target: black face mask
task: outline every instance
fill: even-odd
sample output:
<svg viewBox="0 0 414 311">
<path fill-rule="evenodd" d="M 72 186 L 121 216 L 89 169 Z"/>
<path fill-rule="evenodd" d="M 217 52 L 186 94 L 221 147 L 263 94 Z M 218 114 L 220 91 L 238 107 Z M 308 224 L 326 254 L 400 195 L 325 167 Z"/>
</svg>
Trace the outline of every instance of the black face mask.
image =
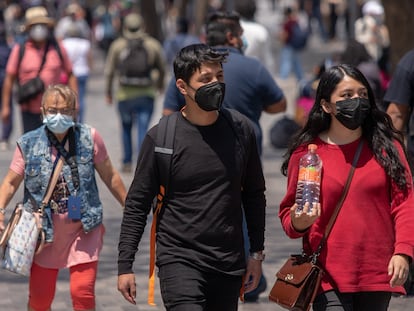
<svg viewBox="0 0 414 311">
<path fill-rule="evenodd" d="M 355 130 L 362 125 L 370 111 L 370 105 L 368 99 L 359 97 L 358 98 L 348 99 L 336 102 L 336 114 L 335 116 L 338 121 L 347 128 L 351 130 Z"/>
<path fill-rule="evenodd" d="M 202 110 L 209 111 L 220 110 L 224 98 L 225 90 L 225 84 L 220 82 L 214 82 L 205 85 L 197 89 L 195 93 L 195 101 Z"/>
</svg>

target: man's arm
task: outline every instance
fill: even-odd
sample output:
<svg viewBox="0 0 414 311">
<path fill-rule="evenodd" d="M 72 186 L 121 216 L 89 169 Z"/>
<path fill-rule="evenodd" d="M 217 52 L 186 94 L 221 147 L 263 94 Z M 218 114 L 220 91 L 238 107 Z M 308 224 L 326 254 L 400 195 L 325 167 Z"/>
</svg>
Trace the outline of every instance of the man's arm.
<svg viewBox="0 0 414 311">
<path fill-rule="evenodd" d="M 283 112 L 286 110 L 287 102 L 286 104 L 286 99 L 284 96 L 281 100 L 274 103 L 265 107 L 264 110 L 266 112 L 270 114 L 274 114 L 278 113 Z"/>
<path fill-rule="evenodd" d="M 116 40 L 110 45 L 108 53 L 105 62 L 104 72 L 105 80 L 105 89 L 106 101 L 108 104 L 112 104 L 113 99 L 112 92 L 112 87 L 115 70 L 115 59 L 118 52 L 117 51 L 117 45 L 119 45 L 118 40 Z"/>
</svg>

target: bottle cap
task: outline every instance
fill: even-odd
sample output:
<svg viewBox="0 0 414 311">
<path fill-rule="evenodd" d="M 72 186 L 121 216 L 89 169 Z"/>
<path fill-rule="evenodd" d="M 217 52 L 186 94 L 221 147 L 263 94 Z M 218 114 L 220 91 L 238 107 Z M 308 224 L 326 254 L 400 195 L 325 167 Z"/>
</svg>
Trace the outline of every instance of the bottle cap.
<svg viewBox="0 0 414 311">
<path fill-rule="evenodd" d="M 308 146 L 308 150 L 315 151 L 319 148 L 318 147 L 316 144 L 309 144 Z"/>
</svg>

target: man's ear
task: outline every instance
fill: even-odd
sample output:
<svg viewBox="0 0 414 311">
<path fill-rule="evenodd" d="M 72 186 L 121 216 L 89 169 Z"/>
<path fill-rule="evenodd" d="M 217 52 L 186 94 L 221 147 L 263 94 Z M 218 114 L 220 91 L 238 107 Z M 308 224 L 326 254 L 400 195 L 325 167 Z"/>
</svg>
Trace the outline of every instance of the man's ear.
<svg viewBox="0 0 414 311">
<path fill-rule="evenodd" d="M 186 84 L 183 79 L 177 79 L 176 82 L 176 86 L 180 92 L 181 94 L 186 95 L 187 95 Z"/>
<path fill-rule="evenodd" d="M 231 31 L 227 31 L 226 34 L 226 40 L 229 45 L 233 47 L 238 47 L 238 37 L 234 35 Z"/>
</svg>

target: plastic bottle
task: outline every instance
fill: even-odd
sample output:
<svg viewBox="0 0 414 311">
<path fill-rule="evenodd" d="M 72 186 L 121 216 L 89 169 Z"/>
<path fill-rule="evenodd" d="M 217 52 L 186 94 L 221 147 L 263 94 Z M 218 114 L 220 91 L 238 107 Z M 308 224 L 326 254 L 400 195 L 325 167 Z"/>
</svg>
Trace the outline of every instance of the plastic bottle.
<svg viewBox="0 0 414 311">
<path fill-rule="evenodd" d="M 312 211 L 313 203 L 319 203 L 320 189 L 320 184 L 322 168 L 322 162 L 317 152 L 317 145 L 313 144 L 308 144 L 308 152 L 300 159 L 299 166 L 299 170 L 297 186 L 296 197 L 296 202 L 298 206 L 296 210 L 296 214 L 300 214 L 302 211 L 306 202 L 310 202 L 309 209 L 309 215 Z"/>
</svg>

